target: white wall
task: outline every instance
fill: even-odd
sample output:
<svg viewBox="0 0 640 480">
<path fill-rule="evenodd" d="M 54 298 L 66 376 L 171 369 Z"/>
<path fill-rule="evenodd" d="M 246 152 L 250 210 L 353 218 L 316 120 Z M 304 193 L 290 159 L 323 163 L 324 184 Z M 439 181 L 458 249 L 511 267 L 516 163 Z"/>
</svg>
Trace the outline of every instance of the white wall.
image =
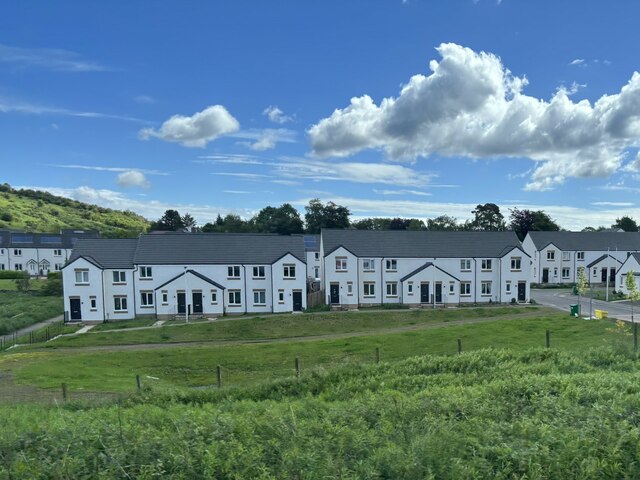
<svg viewBox="0 0 640 480">
<path fill-rule="evenodd" d="M 635 274 L 640 273 L 640 265 L 634 257 L 630 256 L 625 262 L 618 270 L 616 274 L 616 282 L 615 289 L 620 290 L 626 295 L 628 294 L 628 290 L 626 287 L 626 278 L 629 271 L 633 270 Z M 640 277 L 636 276 L 636 285 L 639 291 L 640 289 Z"/>
<path fill-rule="evenodd" d="M 290 254 L 288 254 L 283 257 L 273 264 L 272 274 L 273 288 L 272 292 L 273 312 L 286 312 L 293 311 L 293 292 L 297 291 L 301 292 L 303 309 L 307 309 L 306 296 L 306 264 Z M 296 275 L 295 279 L 284 278 L 284 264 L 291 264 L 295 265 Z M 284 289 L 284 303 L 279 302 L 279 291 Z"/>
<path fill-rule="evenodd" d="M 324 258 L 323 280 L 325 287 L 326 302 L 330 304 L 331 285 L 336 283 L 339 287 L 339 305 L 351 306 L 355 308 L 358 304 L 359 293 L 358 270 L 357 258 L 343 247 L 339 247 Z M 347 266 L 346 270 L 336 270 L 336 257 L 346 258 Z M 348 294 L 348 286 L 350 283 L 352 287 L 352 293 Z"/>
<path fill-rule="evenodd" d="M 135 318 L 136 313 L 136 301 L 139 301 L 139 298 L 135 298 L 133 283 L 133 269 L 107 269 L 102 272 L 102 277 L 104 292 L 104 306 L 105 316 L 102 318 L 108 321 L 114 321 Z M 114 296 L 122 296 L 126 297 L 127 303 L 127 311 L 115 311 Z M 125 272 L 125 282 L 114 283 L 113 274 L 114 271 Z M 154 313 L 152 308 L 151 312 L 145 313 Z"/>
<path fill-rule="evenodd" d="M 65 311 L 70 312 L 70 299 L 76 297 L 81 299 L 81 309 L 82 321 L 101 321 L 105 318 L 103 306 L 102 283 L 102 270 L 84 259 L 80 258 L 64 268 L 62 272 L 64 307 Z M 89 285 L 78 285 L 75 281 L 75 269 L 87 270 L 89 277 Z M 96 297 L 96 309 L 90 309 L 90 297 Z M 133 318 L 132 310 L 129 318 Z"/>
</svg>

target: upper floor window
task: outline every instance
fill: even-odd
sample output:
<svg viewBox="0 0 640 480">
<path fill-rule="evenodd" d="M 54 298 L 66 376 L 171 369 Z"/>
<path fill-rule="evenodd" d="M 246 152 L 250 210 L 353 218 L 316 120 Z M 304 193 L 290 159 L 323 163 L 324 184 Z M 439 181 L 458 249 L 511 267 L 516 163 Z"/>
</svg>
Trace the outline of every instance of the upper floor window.
<svg viewBox="0 0 640 480">
<path fill-rule="evenodd" d="M 397 260 L 395 259 L 387 259 L 386 262 L 386 270 L 391 271 L 396 271 L 397 269 Z"/>
<path fill-rule="evenodd" d="M 60 249 L 54 249 L 54 256 L 61 256 L 62 254 L 62 250 Z"/>
<path fill-rule="evenodd" d="M 21 256 L 22 254 L 22 250 L 20 249 L 14 249 L 14 256 Z"/>
<path fill-rule="evenodd" d="M 253 269 L 253 277 L 256 278 L 265 278 L 265 267 L 263 266 L 254 266 Z"/>
<path fill-rule="evenodd" d="M 114 284 L 119 283 L 126 283 L 126 272 L 124 271 L 113 271 L 113 282 Z"/>
<path fill-rule="evenodd" d="M 484 270 L 490 271 L 492 268 L 492 260 L 490 259 L 482 259 L 481 265 L 481 269 Z"/>
<path fill-rule="evenodd" d="M 240 266 L 228 266 L 228 277 L 231 278 L 240 278 Z"/>
<path fill-rule="evenodd" d="M 79 270 L 81 269 L 77 269 L 74 271 L 75 275 L 75 283 L 78 284 L 88 284 L 89 282 L 89 271 L 85 269 Z"/>
<path fill-rule="evenodd" d="M 584 261 L 585 255 L 584 257 L 585 252 L 583 251 L 579 252 L 577 252 L 576 257 L 577 260 L 580 261 Z"/>
<path fill-rule="evenodd" d="M 319 269 L 320 271 L 319 267 L 314 267 L 314 278 L 318 279 L 319 277 Z"/>
<path fill-rule="evenodd" d="M 347 269 L 347 258 L 345 257 L 336 257 L 335 261 L 336 271 L 346 271 Z"/>
<path fill-rule="evenodd" d="M 319 260 L 319 254 L 320 256 L 319 252 L 315 252 L 314 255 L 315 260 Z"/>
<path fill-rule="evenodd" d="M 513 271 L 517 271 L 521 270 L 521 257 L 511 257 L 511 270 Z"/>
<path fill-rule="evenodd" d="M 140 278 L 143 279 L 151 279 L 152 277 L 152 267 L 148 266 L 141 266 L 140 269 Z"/>
<path fill-rule="evenodd" d="M 548 250 L 547 253 L 547 260 L 551 261 L 554 260 L 555 260 L 555 250 Z"/>
<path fill-rule="evenodd" d="M 294 264 L 287 264 L 283 265 L 283 276 L 286 278 L 295 278 L 296 275 L 295 266 Z"/>
<path fill-rule="evenodd" d="M 469 259 L 461 259 L 460 262 L 460 270 L 463 271 L 470 271 L 471 269 L 471 260 Z"/>
<path fill-rule="evenodd" d="M 374 259 L 363 259 L 363 270 L 366 271 L 374 271 L 375 269 L 375 263 Z"/>
<path fill-rule="evenodd" d="M 563 251 L 562 254 L 562 261 L 570 261 L 570 252 L 568 251 Z"/>
</svg>

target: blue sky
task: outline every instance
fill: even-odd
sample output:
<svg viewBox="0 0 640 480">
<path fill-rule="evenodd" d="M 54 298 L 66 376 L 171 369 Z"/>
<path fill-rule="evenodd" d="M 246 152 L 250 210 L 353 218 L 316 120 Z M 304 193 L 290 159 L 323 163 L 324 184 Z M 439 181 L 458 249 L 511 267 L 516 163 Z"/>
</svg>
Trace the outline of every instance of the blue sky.
<svg viewBox="0 0 640 480">
<path fill-rule="evenodd" d="M 265 206 L 289 202 L 301 210 L 311 197 L 348 206 L 355 217 L 392 216 L 428 218 L 447 213 L 465 221 L 477 203 L 496 202 L 507 215 L 510 207 L 544 209 L 567 229 L 610 224 L 621 214 L 640 218 L 637 196 L 640 190 L 640 61 L 638 54 L 640 3 L 632 1 L 609 2 L 484 0 L 436 1 L 240 1 L 36 2 L 6 2 L 0 9 L 0 179 L 18 187 L 33 187 L 113 208 L 128 208 L 156 220 L 167 207 L 190 213 L 202 224 L 228 212 L 249 217 Z"/>
</svg>

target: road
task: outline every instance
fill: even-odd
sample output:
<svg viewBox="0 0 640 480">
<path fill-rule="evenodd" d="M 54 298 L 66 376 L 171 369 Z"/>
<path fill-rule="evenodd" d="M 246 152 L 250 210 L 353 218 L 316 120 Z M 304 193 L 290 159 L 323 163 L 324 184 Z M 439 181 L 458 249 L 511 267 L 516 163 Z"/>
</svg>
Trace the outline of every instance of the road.
<svg viewBox="0 0 640 480">
<path fill-rule="evenodd" d="M 571 290 L 567 289 L 531 289 L 531 298 L 539 304 L 555 308 L 569 313 L 571 304 L 578 304 L 578 297 L 572 294 Z M 596 309 L 604 310 L 608 312 L 609 317 L 631 322 L 632 318 L 631 304 L 627 301 L 606 302 L 599 300 L 593 300 L 591 307 L 592 312 Z M 580 304 L 582 316 L 588 318 L 590 311 L 590 304 L 591 300 L 587 297 L 582 297 Z M 640 320 L 640 304 L 635 304 L 633 309 L 634 315 L 634 320 Z"/>
</svg>

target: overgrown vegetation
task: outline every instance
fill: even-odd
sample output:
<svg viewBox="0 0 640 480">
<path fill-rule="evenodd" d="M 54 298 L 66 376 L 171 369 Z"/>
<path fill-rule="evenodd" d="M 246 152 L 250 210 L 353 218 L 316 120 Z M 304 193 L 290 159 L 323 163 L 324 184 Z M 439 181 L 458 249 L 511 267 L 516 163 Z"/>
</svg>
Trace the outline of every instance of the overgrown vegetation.
<svg viewBox="0 0 640 480">
<path fill-rule="evenodd" d="M 23 229 L 36 232 L 57 232 L 64 228 L 99 230 L 104 237 L 131 237 L 147 230 L 148 222 L 142 217 L 130 211 L 118 211 L 84 203 L 53 195 L 44 191 L 30 190 L 15 190 L 6 183 L 0 186 L 0 228 Z"/>
<path fill-rule="evenodd" d="M 63 312 L 63 302 L 61 297 L 57 295 L 52 296 L 40 294 L 39 292 L 20 292 L 0 291 L 0 335 L 6 335 L 12 333 L 17 330 L 62 314 Z"/>
<path fill-rule="evenodd" d="M 369 478 L 418 479 L 537 478 L 588 479 L 640 477 L 636 448 L 640 440 L 640 373 L 637 360 L 603 347 L 574 354 L 552 350 L 484 350 L 452 356 L 421 356 L 394 363 L 355 365 L 303 374 L 301 379 L 289 378 L 245 388 L 200 391 L 150 390 L 122 404 L 93 408 L 73 403 L 55 407 L 25 405 L 0 407 L 0 476 L 6 478 Z"/>
</svg>

